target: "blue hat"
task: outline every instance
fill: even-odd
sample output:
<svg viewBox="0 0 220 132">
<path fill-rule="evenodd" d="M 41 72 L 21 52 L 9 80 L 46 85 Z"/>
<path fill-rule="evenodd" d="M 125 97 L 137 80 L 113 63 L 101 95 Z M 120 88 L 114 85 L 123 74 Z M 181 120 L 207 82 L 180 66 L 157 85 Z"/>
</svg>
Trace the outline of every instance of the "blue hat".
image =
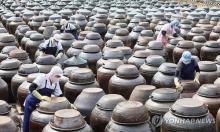
<svg viewBox="0 0 220 132">
<path fill-rule="evenodd" d="M 192 57 L 192 56 L 191 52 L 187 51 L 184 51 L 182 55 L 181 60 L 185 62 L 191 61 Z"/>
<path fill-rule="evenodd" d="M 173 27 L 178 27 L 179 25 L 179 21 L 178 20 L 174 20 L 169 24 Z"/>
</svg>

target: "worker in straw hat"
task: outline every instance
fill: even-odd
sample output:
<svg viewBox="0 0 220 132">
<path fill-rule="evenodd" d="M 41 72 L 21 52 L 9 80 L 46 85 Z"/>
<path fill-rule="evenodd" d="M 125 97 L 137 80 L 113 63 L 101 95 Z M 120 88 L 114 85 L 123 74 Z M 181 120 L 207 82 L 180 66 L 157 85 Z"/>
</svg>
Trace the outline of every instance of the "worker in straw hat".
<svg viewBox="0 0 220 132">
<path fill-rule="evenodd" d="M 80 27 L 76 24 L 71 23 L 65 20 L 62 20 L 61 23 L 62 26 L 60 31 L 62 32 L 60 33 L 69 33 L 73 35 L 76 40 L 78 40 L 78 38 L 80 31 Z"/>
<path fill-rule="evenodd" d="M 30 92 L 28 96 L 26 97 L 24 105 L 24 111 L 23 128 L 23 132 L 29 132 L 29 123 L 31 112 L 36 109 L 36 105 L 41 101 L 43 100 L 45 101 L 49 101 L 52 99 L 50 98 L 52 94 L 56 96 L 62 96 L 62 92 L 60 88 L 59 81 L 61 77 L 63 74 L 63 72 L 61 68 L 57 66 L 54 66 L 48 74 L 44 74 L 37 77 L 30 86 L 29 89 Z"/>
<path fill-rule="evenodd" d="M 161 29 L 158 35 L 156 40 L 163 43 L 163 44 L 165 47 L 168 43 L 169 39 L 173 38 L 174 37 L 178 37 L 178 35 L 175 30 L 177 27 L 178 29 L 179 23 L 179 21 L 178 20 L 175 20 L 171 21 L 171 22 L 164 25 Z"/>
<path fill-rule="evenodd" d="M 174 80 L 175 85 L 178 91 L 182 91 L 183 90 L 180 82 L 182 81 L 180 80 L 195 80 L 193 81 L 197 83 L 197 84 L 201 83 L 199 81 L 199 74 L 200 70 L 197 62 L 193 57 L 192 59 L 192 54 L 188 51 L 184 51 L 181 58 L 178 63 L 177 66 L 177 67 Z"/>
</svg>

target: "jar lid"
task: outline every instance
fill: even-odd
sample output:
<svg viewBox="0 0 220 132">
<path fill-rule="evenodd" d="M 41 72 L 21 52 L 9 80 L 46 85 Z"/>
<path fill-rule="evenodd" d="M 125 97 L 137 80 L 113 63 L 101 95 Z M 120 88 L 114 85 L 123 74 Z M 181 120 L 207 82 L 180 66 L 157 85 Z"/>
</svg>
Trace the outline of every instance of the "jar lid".
<svg viewBox="0 0 220 132">
<path fill-rule="evenodd" d="M 81 114 L 77 111 L 73 109 L 62 109 L 64 110 L 59 110 L 55 112 L 53 119 L 50 123 L 50 126 L 54 129 L 60 131 L 73 131 L 81 129 L 85 127 L 86 123 Z"/>
<path fill-rule="evenodd" d="M 106 61 L 103 65 L 103 67 L 107 69 L 116 70 L 120 65 L 124 64 L 123 61 L 122 61 L 118 59 L 110 59 Z"/>
<path fill-rule="evenodd" d="M 133 101 L 125 101 L 116 105 L 115 109 L 113 111 L 112 116 L 112 120 L 118 124 L 128 124 L 126 125 L 133 124 L 141 124 L 145 123 L 148 119 L 148 113 L 146 108 L 141 102 Z"/>
<path fill-rule="evenodd" d="M 19 67 L 18 72 L 18 74 L 24 76 L 26 76 L 33 73 L 38 73 L 39 71 L 38 67 L 34 64 L 23 64 Z"/>
<path fill-rule="evenodd" d="M 220 55 L 216 56 L 215 62 L 216 61 L 219 66 L 220 64 Z"/>
<path fill-rule="evenodd" d="M 182 48 L 187 48 L 185 49 L 194 48 L 194 45 L 192 41 L 184 40 L 183 41 L 179 41 L 177 45 L 177 47 Z"/>
<path fill-rule="evenodd" d="M 164 58 L 162 56 L 158 55 L 151 55 L 147 57 L 145 61 L 146 64 L 150 66 L 158 67 L 162 64 L 166 62 Z"/>
<path fill-rule="evenodd" d="M 97 22 L 93 21 L 89 21 L 86 25 L 86 26 L 90 27 L 94 27 L 92 26 Z"/>
<path fill-rule="evenodd" d="M 158 41 L 150 41 L 148 44 L 148 49 L 155 50 L 159 50 L 163 49 L 163 43 Z"/>
<path fill-rule="evenodd" d="M 37 31 L 31 30 L 32 31 L 27 31 L 25 34 L 26 39 L 27 38 L 30 38 L 30 35 L 36 33 L 37 33 Z"/>
<path fill-rule="evenodd" d="M 118 59 L 122 60 L 124 57 L 124 56 L 121 50 L 117 49 L 113 49 L 111 50 L 105 50 L 103 54 L 103 59 L 107 59 L 105 60 L 110 59 Z"/>
<path fill-rule="evenodd" d="M 129 35 L 129 31 L 127 29 L 121 28 L 119 29 L 117 29 L 115 33 L 117 36 L 128 36 Z"/>
<path fill-rule="evenodd" d="M 7 43 L 11 42 L 15 42 L 15 38 L 14 35 L 13 35 L 6 33 L 2 33 L 0 37 L 0 42 Z"/>
<path fill-rule="evenodd" d="M 27 80 L 27 81 L 31 83 L 39 76 L 46 75 L 43 73 L 32 73 L 28 75 Z"/>
<path fill-rule="evenodd" d="M 134 32 L 140 32 L 144 30 L 145 28 L 141 26 L 136 26 L 131 30 Z"/>
<path fill-rule="evenodd" d="M 181 29 L 190 29 L 188 30 L 192 29 L 192 26 L 191 25 L 181 25 Z"/>
<path fill-rule="evenodd" d="M 207 41 L 205 44 L 205 46 L 213 48 L 220 48 L 220 42 L 216 41 Z"/>
<path fill-rule="evenodd" d="M 197 92 L 197 94 L 204 97 L 213 98 L 219 98 L 220 96 L 220 87 L 216 85 L 212 84 L 203 84 L 199 89 Z"/>
<path fill-rule="evenodd" d="M 12 51 L 18 49 L 16 46 L 6 46 L 2 49 L 1 53 L 6 54 L 8 54 Z"/>
<path fill-rule="evenodd" d="M 72 43 L 72 47 L 78 49 L 82 49 L 86 44 L 87 46 L 87 43 L 83 41 L 75 41 Z"/>
<path fill-rule="evenodd" d="M 216 33 L 220 33 L 220 26 L 215 26 L 213 29 L 214 32 Z"/>
<path fill-rule="evenodd" d="M 118 26 L 112 26 L 108 28 L 108 33 L 115 34 L 116 30 L 121 28 Z"/>
<path fill-rule="evenodd" d="M 147 52 L 144 50 L 137 50 L 136 52 L 135 50 L 134 57 L 141 58 L 147 58 L 148 56 Z"/>
<path fill-rule="evenodd" d="M 100 109 L 104 110 L 113 111 L 116 105 L 121 102 L 126 101 L 126 100 L 123 96 L 116 94 L 107 94 L 109 95 L 105 95 L 101 98 L 100 99 L 97 103 L 96 106 Z"/>
<path fill-rule="evenodd" d="M 44 16 L 33 16 L 32 19 L 33 21 L 38 22 L 43 22 L 44 20 Z"/>
<path fill-rule="evenodd" d="M 124 64 L 122 65 L 121 65 L 117 68 L 116 73 L 117 76 L 123 78 L 136 78 L 140 75 L 138 70 L 136 66 L 129 64 Z"/>
<path fill-rule="evenodd" d="M 1 130 L 5 130 L 11 132 L 17 132 L 18 130 L 18 128 L 15 123 L 10 117 L 6 116 L 0 116 L 0 126 Z"/>
<path fill-rule="evenodd" d="M 79 69 L 72 71 L 70 77 L 70 82 L 76 84 L 86 84 L 93 83 L 95 80 L 95 76 L 91 70 L 87 68 L 79 68 Z"/>
<path fill-rule="evenodd" d="M 6 101 L 2 100 L 0 100 L 0 115 L 4 115 L 9 113 L 11 109 L 11 107 Z"/>
<path fill-rule="evenodd" d="M 121 50 L 123 54 L 126 55 L 131 55 L 132 53 L 132 49 L 129 47 L 124 47 L 126 46 L 122 47 L 117 47 L 116 49 L 120 50 L 120 52 Z"/>
<path fill-rule="evenodd" d="M 87 61 L 80 57 L 78 56 L 80 55 L 73 55 L 72 57 L 64 61 L 64 66 L 66 67 L 75 66 L 82 67 L 86 67 L 87 65 Z"/>
<path fill-rule="evenodd" d="M 71 67 L 67 67 L 63 70 L 64 74 L 64 76 L 69 77 L 70 77 L 72 71 L 79 69 L 79 67 L 73 67 L 75 66 Z"/>
<path fill-rule="evenodd" d="M 205 32 L 199 27 L 193 27 L 191 30 L 192 33 L 203 34 Z"/>
<path fill-rule="evenodd" d="M 113 39 L 109 40 L 106 42 L 106 47 L 114 48 L 119 47 L 120 47 L 124 46 L 123 42 L 120 40 L 111 40 Z"/>
<path fill-rule="evenodd" d="M 199 61 L 198 64 L 200 71 L 210 72 L 218 70 L 217 69 L 217 67 L 215 62 L 209 61 Z"/>
<path fill-rule="evenodd" d="M 97 40 L 101 39 L 101 37 L 99 33 L 91 32 L 86 35 L 86 39 L 91 40 Z"/>
<path fill-rule="evenodd" d="M 184 99 L 179 99 L 172 105 L 171 109 L 171 113 L 177 116 L 182 117 L 201 117 L 207 115 L 209 111 L 208 110 L 207 106 L 201 102 L 197 100 L 190 98 L 182 98 Z"/>
<path fill-rule="evenodd" d="M 165 74 L 170 75 L 174 75 L 175 74 L 177 65 L 173 63 L 169 63 L 165 62 L 166 63 L 161 64 L 159 68 L 158 67 L 158 71 L 159 71 Z"/>
<path fill-rule="evenodd" d="M 20 60 L 24 60 L 28 58 L 28 56 L 27 52 L 21 49 L 14 49 L 16 50 L 12 50 L 9 54 L 9 58 L 14 58 Z"/>
<path fill-rule="evenodd" d="M 34 33 L 30 35 L 30 40 L 35 41 L 39 41 L 44 40 L 44 36 L 42 34 L 38 33 Z"/>
<path fill-rule="evenodd" d="M 85 45 L 83 48 L 83 52 L 88 53 L 96 53 L 100 52 L 100 47 L 97 45 Z"/>
<path fill-rule="evenodd" d="M 182 40 L 178 39 L 174 38 L 175 39 L 170 39 L 169 44 L 173 45 L 177 45 L 179 42 L 180 41 Z"/>
<path fill-rule="evenodd" d="M 96 23 L 92 26 L 95 28 L 106 28 L 106 25 L 103 23 Z"/>
<path fill-rule="evenodd" d="M 73 40 L 74 38 L 74 36 L 70 33 L 62 33 L 61 36 L 61 40 Z"/>
<path fill-rule="evenodd" d="M 178 93 L 176 89 L 168 88 L 162 88 L 154 90 L 150 96 L 151 99 L 155 101 L 162 102 L 174 102 L 180 97 L 180 93 L 179 92 Z"/>
<path fill-rule="evenodd" d="M 9 70 L 18 69 L 21 64 L 21 62 L 19 60 L 15 59 L 5 59 L 7 60 L 3 60 L 0 64 L 0 69 L 5 70 Z"/>
<path fill-rule="evenodd" d="M 49 114 L 53 114 L 57 111 L 63 109 L 69 109 L 71 108 L 71 104 L 69 102 L 66 98 L 67 97 L 51 97 L 51 101 L 50 102 L 46 101 L 41 101 L 39 104 L 39 108 L 38 106 L 37 111 L 40 111 L 38 112 Z"/>
<path fill-rule="evenodd" d="M 57 64 L 56 59 L 53 55 L 41 55 L 43 56 L 38 56 L 36 60 L 36 64 L 43 65 L 53 65 Z"/>
<path fill-rule="evenodd" d="M 207 41 L 205 37 L 206 36 L 194 36 L 192 40 L 193 42 L 197 42 L 204 43 Z"/>
</svg>

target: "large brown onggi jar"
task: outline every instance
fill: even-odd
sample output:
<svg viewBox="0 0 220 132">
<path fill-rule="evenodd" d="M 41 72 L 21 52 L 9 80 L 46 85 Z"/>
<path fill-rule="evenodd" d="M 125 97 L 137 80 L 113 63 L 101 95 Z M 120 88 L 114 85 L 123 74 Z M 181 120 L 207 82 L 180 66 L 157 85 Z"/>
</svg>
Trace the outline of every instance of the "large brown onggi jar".
<svg viewBox="0 0 220 132">
<path fill-rule="evenodd" d="M 104 41 L 102 39 L 100 34 L 99 33 L 91 32 L 87 34 L 84 40 L 85 43 L 87 43 L 87 45 L 98 45 L 100 48 L 101 50 L 104 46 Z"/>
<path fill-rule="evenodd" d="M 142 75 L 141 76 L 136 66 L 129 64 L 123 64 L 125 65 L 120 65 L 117 69 L 115 75 L 113 75 L 109 81 L 109 87 L 108 85 L 109 93 L 115 94 L 119 94 L 126 98 L 126 99 L 130 99 L 129 98 L 133 90 L 137 85 L 146 84 L 146 82 Z"/>
<path fill-rule="evenodd" d="M 63 63 L 64 68 L 68 67 L 77 66 L 75 67 L 86 68 L 88 66 L 87 62 L 88 61 L 82 58 L 78 56 L 80 55 L 73 55 L 72 57 L 64 61 L 64 65 Z"/>
<path fill-rule="evenodd" d="M 127 29 L 121 28 L 119 29 L 117 29 L 115 33 L 115 34 L 112 39 L 117 39 L 123 41 L 124 45 L 128 47 L 131 47 L 131 37 L 129 35 L 129 31 Z"/>
<path fill-rule="evenodd" d="M 131 48 L 133 49 L 135 44 L 136 44 L 137 41 L 139 36 L 140 35 L 142 30 L 144 30 L 144 27 L 139 26 L 135 26 L 129 34 L 129 35 L 131 38 Z"/>
<path fill-rule="evenodd" d="M 192 40 L 195 48 L 198 50 L 198 55 L 200 55 L 201 49 L 204 45 L 206 42 L 206 38 L 203 36 L 194 36 Z"/>
<path fill-rule="evenodd" d="M 129 47 L 123 46 L 125 47 L 119 47 L 115 48 L 121 50 L 124 56 L 124 58 L 126 61 L 124 62 L 128 62 L 127 61 L 133 54 L 132 49 Z"/>
<path fill-rule="evenodd" d="M 75 40 L 73 35 L 69 33 L 62 33 L 61 36 L 61 40 L 59 41 L 61 44 L 63 48 L 65 53 L 67 52 L 67 51 L 71 46 L 71 45 Z"/>
<path fill-rule="evenodd" d="M 91 114 L 90 119 L 90 124 L 93 130 L 93 131 L 98 132 L 104 132 L 104 130 L 106 126 L 111 119 L 112 115 L 112 113 L 116 105 L 121 102 L 126 100 L 120 95 L 116 94 L 107 94 L 109 95 L 104 95 L 97 103 Z"/>
<path fill-rule="evenodd" d="M 151 126 L 149 125 L 148 120 L 149 117 L 148 114 L 146 107 L 141 103 L 136 101 L 125 101 L 116 105 L 116 106 L 113 111 L 111 120 L 110 121 L 106 127 L 105 130 L 105 132 L 112 132 L 116 131 L 127 132 L 135 132 L 133 131 L 142 132 L 152 132 Z"/>
<path fill-rule="evenodd" d="M 214 28 L 213 26 L 213 31 L 210 33 L 209 40 L 217 41 L 220 37 L 220 26 L 215 26 Z"/>
<path fill-rule="evenodd" d="M 18 127 L 17 128 L 16 124 L 10 117 L 6 116 L 0 116 L 0 123 L 1 131 L 8 132 L 19 132 L 20 131 Z"/>
<path fill-rule="evenodd" d="M 50 102 L 45 101 L 41 101 L 39 104 L 39 107 L 31 113 L 31 115 L 29 125 L 29 130 L 32 132 L 38 132 L 42 131 L 44 127 L 48 124 L 53 117 L 53 114 L 57 111 L 63 109 L 70 109 L 71 107 L 71 105 L 68 100 L 64 97 L 52 97 Z"/>
<path fill-rule="evenodd" d="M 104 96 L 105 95 L 104 91 L 100 88 L 85 88 L 87 89 L 81 90 L 83 91 L 79 94 L 74 102 L 74 105 L 76 108 L 82 115 L 89 125 L 90 120 L 90 116 L 93 109 L 95 108 L 96 104 L 100 98 Z"/>
<path fill-rule="evenodd" d="M 215 132 L 216 128 L 215 127 L 215 120 L 211 114 L 210 114 L 206 105 L 201 102 L 191 98 L 183 98 L 185 99 L 180 99 L 175 102 L 172 106 L 170 110 L 163 116 L 163 120 L 162 124 L 161 129 L 162 132 L 174 132 L 178 131 L 185 132 Z M 199 120 L 201 121 L 196 121 Z"/>
<path fill-rule="evenodd" d="M 150 121 L 152 124 L 152 125 L 156 127 L 156 131 L 159 132 L 160 132 L 160 127 L 162 120 L 163 115 L 167 112 L 168 112 L 170 108 L 176 100 L 180 97 L 180 93 L 175 90 L 176 89 L 168 88 L 162 88 L 154 90 L 150 96 L 149 100 L 146 101 L 145 105 L 148 111 L 150 117 Z"/>
<path fill-rule="evenodd" d="M 95 87 L 99 87 L 99 86 L 95 79 L 95 76 L 91 70 L 87 68 L 79 68 L 79 69 L 72 71 L 68 82 L 65 84 L 64 89 L 64 94 L 67 99 L 72 103 L 74 102 L 77 97 L 82 91 L 83 89 L 88 88 Z"/>
<path fill-rule="evenodd" d="M 21 40 L 20 44 L 22 49 L 25 50 L 26 44 L 27 41 L 30 40 L 30 35 L 36 33 L 37 33 L 37 31 L 31 30 L 32 31 L 27 31 L 24 36 Z"/>
<path fill-rule="evenodd" d="M 57 64 L 55 57 L 52 55 L 45 55 L 47 54 L 39 56 L 36 58 L 36 64 L 39 70 L 39 72 L 44 73 L 49 73 L 53 66 Z"/>
<path fill-rule="evenodd" d="M 1 34 L 0 39 L 0 50 L 1 50 L 6 46 L 17 46 L 18 48 L 18 43 L 14 36 L 10 34 L 6 33 L 2 33 L 4 34 Z"/>
<path fill-rule="evenodd" d="M 212 61 L 214 61 L 217 55 L 220 55 L 220 42 L 216 41 L 207 41 L 203 47 L 201 49 L 200 56 L 201 60 Z"/>
<path fill-rule="evenodd" d="M 151 84 L 152 85 L 156 86 L 158 88 L 173 88 L 175 87 L 174 80 L 176 69 L 177 65 L 173 63 L 163 63 L 163 65 L 162 63 L 158 69 L 158 72 L 153 76 Z"/>
<path fill-rule="evenodd" d="M 189 40 L 193 40 L 191 39 L 195 36 L 205 36 L 205 34 L 203 30 L 201 28 L 197 27 L 193 27 L 189 33 L 187 35 L 186 39 Z"/>
<path fill-rule="evenodd" d="M 45 126 L 42 132 L 61 132 L 65 131 L 76 132 L 93 132 L 92 129 L 86 122 L 83 118 L 83 116 L 77 111 L 73 109 L 62 109 L 64 110 L 59 110 L 56 112 L 55 112 L 54 116 L 53 116 L 51 121 Z M 60 122 L 61 121 L 63 122 Z"/>
<path fill-rule="evenodd" d="M 97 71 L 97 82 L 98 82 L 100 87 L 103 89 L 106 94 L 108 94 L 109 93 L 108 88 L 109 81 L 111 77 L 115 74 L 116 70 L 119 66 L 123 64 L 124 63 L 120 60 L 116 59 L 111 59 L 107 60 L 105 64 L 100 67 Z"/>
<path fill-rule="evenodd" d="M 19 25 L 16 30 L 15 32 L 15 36 L 18 40 L 19 45 L 21 45 L 21 41 L 23 37 L 24 37 L 26 32 L 31 30 L 29 26 L 27 25 Z"/>
<path fill-rule="evenodd" d="M 162 56 L 166 59 L 167 59 L 167 55 L 166 51 L 163 47 L 163 46 L 162 42 L 156 41 L 150 41 L 148 44 L 147 49 L 144 51 L 146 51 L 148 56 L 151 55 L 158 55 Z"/>
<path fill-rule="evenodd" d="M 161 56 L 157 55 L 151 55 L 147 57 L 144 64 L 140 66 L 140 69 L 139 70 L 141 74 L 145 79 L 146 80 L 146 84 L 151 84 L 152 79 L 153 77 L 158 71 L 159 66 L 163 63 L 165 63 L 165 59 Z"/>
<path fill-rule="evenodd" d="M 116 30 L 120 28 L 119 26 L 112 26 L 108 28 L 107 33 L 106 33 L 104 38 L 104 42 L 108 42 L 107 41 L 112 39 L 115 34 Z"/>
<path fill-rule="evenodd" d="M 128 64 L 133 64 L 134 65 L 139 69 L 142 64 L 144 64 L 145 60 L 148 56 L 147 52 L 143 50 L 139 50 L 141 51 L 135 51 L 133 56 L 131 56 L 128 60 Z"/>
<path fill-rule="evenodd" d="M 29 57 L 26 51 L 25 51 L 21 49 L 16 49 L 11 51 L 10 50 L 8 58 L 14 59 L 18 59 L 21 63 L 22 61 L 22 64 L 31 64 L 32 62 Z"/>
<path fill-rule="evenodd" d="M 122 41 L 120 40 L 111 40 L 113 39 L 109 40 L 105 43 L 104 49 L 103 47 L 102 51 L 105 52 L 107 50 L 111 50 L 116 48 L 119 47 L 123 47 L 124 45 Z"/>
<path fill-rule="evenodd" d="M 86 43 L 83 41 L 75 41 L 71 44 L 73 45 L 67 50 L 66 55 L 70 58 L 75 55 L 79 55 L 83 50 L 83 47 L 88 43 Z"/>
<path fill-rule="evenodd" d="M 192 81 L 194 80 L 181 80 L 180 83 L 181 81 L 182 88 L 183 90 L 181 94 L 181 98 L 192 98 L 193 95 L 196 94 L 196 93 L 200 86 L 200 84 L 197 84 L 199 83 Z"/>
</svg>

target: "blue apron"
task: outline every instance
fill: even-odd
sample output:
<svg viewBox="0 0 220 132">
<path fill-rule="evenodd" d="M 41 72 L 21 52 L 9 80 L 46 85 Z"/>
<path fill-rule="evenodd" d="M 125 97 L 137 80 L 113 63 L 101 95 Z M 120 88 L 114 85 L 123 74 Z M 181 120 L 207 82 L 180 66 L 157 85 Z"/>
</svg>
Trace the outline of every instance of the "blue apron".
<svg viewBox="0 0 220 132">
<path fill-rule="evenodd" d="M 23 132 L 29 132 L 29 122 L 32 111 L 34 111 L 36 109 L 36 105 L 41 102 L 40 101 L 40 100 L 35 97 L 30 93 L 29 94 L 26 99 L 25 101 L 24 112 L 23 127 Z M 37 90 L 42 96 L 46 96 L 51 97 L 51 96 L 55 90 L 56 89 L 56 84 L 54 89 L 51 89 L 47 88 L 47 79 L 45 82 L 45 87 L 41 89 Z"/>
<path fill-rule="evenodd" d="M 49 42 L 46 47 L 45 50 L 45 54 L 47 54 L 52 55 L 56 57 L 57 51 L 58 47 L 57 49 L 57 46 L 51 47 L 49 46 L 50 42 Z"/>
<path fill-rule="evenodd" d="M 194 61 L 196 60 L 191 60 L 193 61 L 189 64 L 184 64 L 183 62 L 183 66 L 181 70 L 181 75 L 180 76 L 181 80 L 193 80 L 195 75 L 195 62 Z"/>
</svg>

